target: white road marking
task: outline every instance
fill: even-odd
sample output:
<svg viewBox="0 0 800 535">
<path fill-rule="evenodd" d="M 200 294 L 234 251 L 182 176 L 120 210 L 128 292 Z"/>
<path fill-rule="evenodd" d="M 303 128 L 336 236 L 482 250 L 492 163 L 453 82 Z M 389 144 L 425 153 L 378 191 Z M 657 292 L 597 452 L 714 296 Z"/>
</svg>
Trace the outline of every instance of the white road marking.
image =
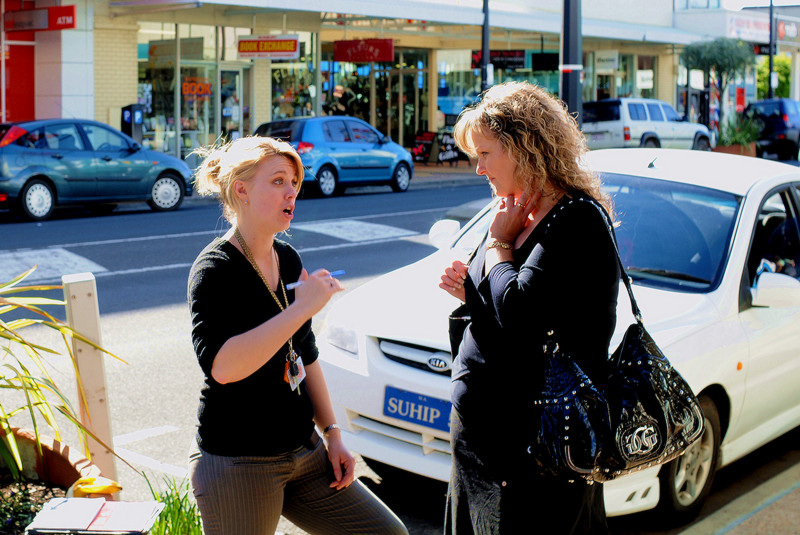
<svg viewBox="0 0 800 535">
<path fill-rule="evenodd" d="M 334 221 L 299 224 L 293 226 L 294 229 L 318 233 L 338 238 L 351 242 L 357 242 L 372 241 L 377 239 L 394 238 L 418 234 L 415 232 L 396 227 L 381 224 L 350 220 L 338 220 Z"/>
<path fill-rule="evenodd" d="M 113 441 L 114 447 L 122 446 L 130 443 L 139 441 L 176 431 L 180 428 L 170 425 L 165 425 L 163 426 L 145 429 L 125 434 L 114 436 Z"/>
<path fill-rule="evenodd" d="M 115 452 L 127 461 L 133 464 L 137 464 L 155 470 L 173 475 L 184 479 L 188 474 L 188 469 L 185 467 L 181 467 L 161 462 L 148 456 L 143 455 L 125 448 L 121 448 L 115 447 Z"/>
<path fill-rule="evenodd" d="M 37 264 L 37 269 L 24 282 L 49 280 L 53 279 L 60 280 L 61 275 L 68 274 L 90 272 L 97 274 L 107 272 L 106 268 L 86 258 L 61 248 L 39 249 L 25 250 L 10 252 L 0 252 L 0 281 L 8 281 L 26 271 Z"/>
</svg>

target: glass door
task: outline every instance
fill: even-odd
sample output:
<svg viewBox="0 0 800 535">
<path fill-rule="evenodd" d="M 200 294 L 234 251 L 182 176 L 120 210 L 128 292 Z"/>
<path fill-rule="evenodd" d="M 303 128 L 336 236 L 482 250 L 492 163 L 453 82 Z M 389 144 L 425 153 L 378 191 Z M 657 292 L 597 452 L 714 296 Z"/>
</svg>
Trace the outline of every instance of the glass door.
<svg viewBox="0 0 800 535">
<path fill-rule="evenodd" d="M 242 68 L 223 68 L 220 72 L 220 89 L 219 94 L 220 98 L 221 120 L 221 135 L 226 141 L 235 140 L 242 136 L 244 132 L 244 123 L 243 104 L 244 100 L 243 89 L 243 80 L 244 78 Z"/>
<path fill-rule="evenodd" d="M 183 64 L 181 68 L 181 95 L 180 132 L 181 142 L 180 146 L 181 156 L 193 167 L 197 158 L 190 154 L 199 147 L 213 143 L 215 138 L 213 84 L 215 76 L 215 66 L 210 64 Z M 168 152 L 173 152 L 168 145 Z"/>
<path fill-rule="evenodd" d="M 375 72 L 376 95 L 376 127 L 379 131 L 388 135 L 396 142 L 406 147 L 413 147 L 415 137 L 419 132 L 428 130 L 427 85 L 427 74 L 424 70 L 410 69 L 390 69 Z"/>
</svg>

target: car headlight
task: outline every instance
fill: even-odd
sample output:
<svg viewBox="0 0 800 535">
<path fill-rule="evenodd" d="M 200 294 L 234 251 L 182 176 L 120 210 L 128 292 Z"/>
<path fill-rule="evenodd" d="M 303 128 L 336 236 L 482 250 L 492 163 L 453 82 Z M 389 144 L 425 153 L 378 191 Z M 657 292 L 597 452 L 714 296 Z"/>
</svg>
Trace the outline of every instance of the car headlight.
<svg viewBox="0 0 800 535">
<path fill-rule="evenodd" d="M 336 325 L 330 325 L 325 332 L 325 339 L 327 343 L 354 355 L 357 355 L 358 349 L 357 337 L 356 332 L 352 329 Z"/>
</svg>

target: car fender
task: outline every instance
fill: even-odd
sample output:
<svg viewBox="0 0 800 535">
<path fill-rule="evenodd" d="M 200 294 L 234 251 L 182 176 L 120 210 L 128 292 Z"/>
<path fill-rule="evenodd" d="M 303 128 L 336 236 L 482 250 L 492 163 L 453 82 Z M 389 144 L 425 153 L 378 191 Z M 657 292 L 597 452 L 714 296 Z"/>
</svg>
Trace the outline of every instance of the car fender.
<svg viewBox="0 0 800 535">
<path fill-rule="evenodd" d="M 310 166 L 306 167 L 305 177 L 304 180 L 316 182 L 317 173 L 325 166 L 329 166 L 333 167 L 338 177 L 341 177 L 341 169 L 336 160 L 326 155 L 322 155 L 315 160 Z"/>
<path fill-rule="evenodd" d="M 20 173 L 10 179 L 9 182 L 14 182 L 19 184 L 19 188 L 14 188 L 14 192 L 8 191 L 9 199 L 14 200 L 18 198 L 20 192 L 30 180 L 38 178 L 47 181 L 52 187 L 57 201 L 59 197 L 59 189 L 57 186 L 58 174 L 54 177 L 53 170 L 42 166 L 34 166 L 26 168 Z"/>
<path fill-rule="evenodd" d="M 642 148 L 647 140 L 652 139 L 657 142 L 659 147 L 661 147 L 661 142 L 659 137 L 657 133 L 653 131 L 646 131 L 641 135 L 640 140 L 640 145 Z"/>
</svg>

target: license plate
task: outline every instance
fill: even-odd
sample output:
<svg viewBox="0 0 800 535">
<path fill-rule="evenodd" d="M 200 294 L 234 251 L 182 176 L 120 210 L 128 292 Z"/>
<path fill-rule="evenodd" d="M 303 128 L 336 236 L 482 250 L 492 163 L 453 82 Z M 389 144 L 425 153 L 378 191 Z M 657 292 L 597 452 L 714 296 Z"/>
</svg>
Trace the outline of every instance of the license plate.
<svg viewBox="0 0 800 535">
<path fill-rule="evenodd" d="M 604 133 L 597 133 L 595 134 L 591 134 L 590 136 L 590 140 L 593 141 L 602 141 L 606 139 L 606 134 Z"/>
<path fill-rule="evenodd" d="M 387 386 L 385 394 L 383 413 L 384 415 L 443 431 L 449 431 L 449 422 L 451 407 L 451 403 L 445 400 Z"/>
</svg>

